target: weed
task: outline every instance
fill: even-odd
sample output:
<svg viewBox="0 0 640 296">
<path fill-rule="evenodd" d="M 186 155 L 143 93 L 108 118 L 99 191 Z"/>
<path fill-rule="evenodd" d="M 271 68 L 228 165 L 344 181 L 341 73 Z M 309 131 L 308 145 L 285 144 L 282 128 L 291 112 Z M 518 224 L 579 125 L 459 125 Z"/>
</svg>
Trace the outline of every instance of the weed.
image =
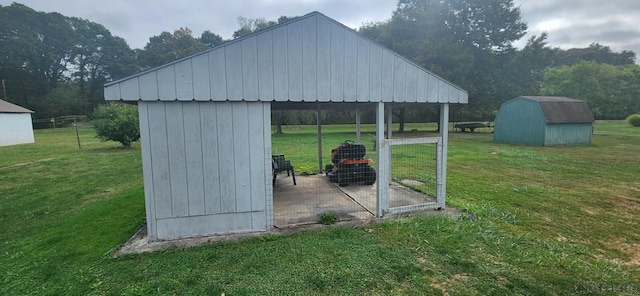
<svg viewBox="0 0 640 296">
<path fill-rule="evenodd" d="M 336 223 L 340 220 L 339 219 L 338 215 L 334 212 L 325 212 L 319 215 L 319 223 L 326 225 L 331 225 Z"/>
</svg>

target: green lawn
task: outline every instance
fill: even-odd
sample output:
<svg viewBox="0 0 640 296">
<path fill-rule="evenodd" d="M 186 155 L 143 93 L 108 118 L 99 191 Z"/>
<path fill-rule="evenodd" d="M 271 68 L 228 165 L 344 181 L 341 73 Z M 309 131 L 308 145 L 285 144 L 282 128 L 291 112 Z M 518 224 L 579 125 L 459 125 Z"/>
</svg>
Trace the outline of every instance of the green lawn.
<svg viewBox="0 0 640 296">
<path fill-rule="evenodd" d="M 464 211 L 459 217 L 421 216 L 395 220 L 360 228 L 336 227 L 284 236 L 265 235 L 236 242 L 223 242 L 185 249 L 170 249 L 153 253 L 112 258 L 112 252 L 136 230 L 145 218 L 139 145 L 131 149 L 119 149 L 117 144 L 99 142 L 90 128 L 81 130 L 82 149 L 78 150 L 73 129 L 36 130 L 36 144 L 0 148 L 0 295 L 81 295 L 92 294 L 143 295 L 147 294 L 236 295 L 346 294 L 383 295 L 394 294 L 445 295 L 565 295 L 575 293 L 595 292 L 594 285 L 606 284 L 604 296 L 625 288 L 632 296 L 640 292 L 640 129 L 617 121 L 596 123 L 593 146 L 529 147 L 493 143 L 490 133 L 450 133 L 447 204 Z M 293 160 L 297 170 L 310 172 L 317 169 L 316 127 L 285 127 L 285 135 L 273 135 L 273 151 Z M 353 126 L 324 126 L 323 150 L 324 162 L 328 162 L 331 148 L 346 139 L 354 139 Z M 363 142 L 372 148 L 373 126 L 365 126 Z M 432 131 L 435 126 L 409 125 L 406 130 Z"/>
</svg>

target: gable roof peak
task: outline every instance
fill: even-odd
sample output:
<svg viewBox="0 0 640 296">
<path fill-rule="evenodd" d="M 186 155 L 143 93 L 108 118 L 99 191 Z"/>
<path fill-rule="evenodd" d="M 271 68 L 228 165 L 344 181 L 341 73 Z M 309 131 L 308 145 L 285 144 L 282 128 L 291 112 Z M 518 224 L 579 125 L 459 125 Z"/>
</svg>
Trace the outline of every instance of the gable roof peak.
<svg viewBox="0 0 640 296">
<path fill-rule="evenodd" d="M 0 99 L 0 113 L 34 113 L 34 112 L 30 110 L 14 104 Z"/>
</svg>

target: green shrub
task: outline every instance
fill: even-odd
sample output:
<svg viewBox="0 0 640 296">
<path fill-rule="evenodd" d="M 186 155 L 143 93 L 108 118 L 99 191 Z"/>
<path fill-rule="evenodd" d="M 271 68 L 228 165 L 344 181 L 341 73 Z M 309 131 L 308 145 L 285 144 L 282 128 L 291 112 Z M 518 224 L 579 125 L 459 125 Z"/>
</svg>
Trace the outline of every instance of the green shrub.
<svg viewBox="0 0 640 296">
<path fill-rule="evenodd" d="M 632 114 L 626 118 L 627 123 L 628 123 L 635 127 L 639 127 L 640 125 L 640 114 Z"/>
<path fill-rule="evenodd" d="M 130 147 L 132 143 L 140 139 L 139 121 L 138 117 L 137 106 L 123 103 L 109 103 L 100 105 L 94 110 L 93 117 L 93 124 L 97 133 L 96 137 L 104 141 L 115 141 L 119 142 L 126 147 Z"/>
<path fill-rule="evenodd" d="M 338 216 L 336 213 L 332 212 L 325 212 L 319 215 L 319 221 L 321 224 L 328 225 L 334 224 L 338 222 L 339 220 Z"/>
</svg>

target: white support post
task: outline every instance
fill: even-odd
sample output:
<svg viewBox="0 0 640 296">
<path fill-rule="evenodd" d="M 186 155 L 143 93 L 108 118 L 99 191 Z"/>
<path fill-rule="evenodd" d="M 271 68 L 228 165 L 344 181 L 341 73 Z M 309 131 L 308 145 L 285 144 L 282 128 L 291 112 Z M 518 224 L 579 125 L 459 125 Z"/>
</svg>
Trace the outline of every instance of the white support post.
<svg viewBox="0 0 640 296">
<path fill-rule="evenodd" d="M 356 108 L 356 114 L 355 112 L 356 120 L 356 143 L 359 144 L 361 143 L 361 126 L 360 109 L 358 108 Z"/>
<path fill-rule="evenodd" d="M 387 109 L 386 108 L 387 128 L 387 139 L 392 139 L 392 125 L 393 119 L 392 106 L 390 103 Z M 390 183 L 391 185 L 392 177 L 392 147 L 388 145 L 388 155 L 389 159 L 388 166 L 388 170 L 389 172 L 387 181 L 389 185 Z"/>
<path fill-rule="evenodd" d="M 387 132 L 386 137 L 387 139 L 391 139 L 392 137 L 392 108 L 390 104 L 386 109 L 386 125 L 387 123 L 386 132 Z"/>
<path fill-rule="evenodd" d="M 441 140 L 437 146 L 436 183 L 436 193 L 437 207 L 441 209 L 445 209 L 446 185 L 447 163 L 448 133 L 449 111 L 449 103 L 440 104 L 440 134 Z"/>
<path fill-rule="evenodd" d="M 319 102 L 317 105 L 317 131 L 318 151 L 318 159 L 319 169 L 317 173 L 322 174 L 323 170 L 322 151 L 322 138 L 321 117 L 321 110 Z"/>
<path fill-rule="evenodd" d="M 377 110 L 376 129 L 376 138 L 377 168 L 378 180 L 376 183 L 377 189 L 376 212 L 376 217 L 382 217 L 388 210 L 388 199 L 389 183 L 384 181 L 388 180 L 387 175 L 390 174 L 388 163 L 390 163 L 388 149 L 389 146 L 384 139 L 384 129 L 385 125 L 384 123 L 385 107 L 383 102 L 379 102 Z"/>
</svg>

